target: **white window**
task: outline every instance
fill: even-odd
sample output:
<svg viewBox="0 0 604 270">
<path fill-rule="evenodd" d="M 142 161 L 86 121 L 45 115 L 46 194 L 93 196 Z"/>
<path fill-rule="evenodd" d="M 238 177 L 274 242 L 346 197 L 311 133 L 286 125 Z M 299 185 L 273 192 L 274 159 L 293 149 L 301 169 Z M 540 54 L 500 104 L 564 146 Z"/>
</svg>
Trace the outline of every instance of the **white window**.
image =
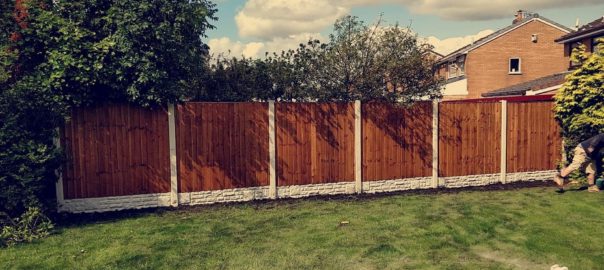
<svg viewBox="0 0 604 270">
<path fill-rule="evenodd" d="M 448 70 L 449 78 L 454 78 L 458 76 L 457 72 L 457 68 L 456 63 L 452 62 L 449 62 L 448 65 Z"/>
<path fill-rule="evenodd" d="M 457 59 L 457 63 L 459 74 L 460 76 L 465 75 L 465 56 L 462 56 Z"/>
<path fill-rule="evenodd" d="M 513 58 L 510 58 L 509 61 L 509 74 L 521 74 L 521 58 L 517 57 Z"/>
</svg>

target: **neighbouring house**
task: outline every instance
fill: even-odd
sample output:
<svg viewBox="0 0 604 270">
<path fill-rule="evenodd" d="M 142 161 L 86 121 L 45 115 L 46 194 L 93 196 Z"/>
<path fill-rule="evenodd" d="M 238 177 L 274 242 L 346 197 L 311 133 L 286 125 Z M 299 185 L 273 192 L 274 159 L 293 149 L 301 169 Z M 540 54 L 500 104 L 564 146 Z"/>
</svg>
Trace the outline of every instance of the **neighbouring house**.
<svg viewBox="0 0 604 270">
<path fill-rule="evenodd" d="M 570 61 L 570 55 L 573 49 L 584 44 L 588 53 L 596 51 L 596 45 L 599 39 L 604 38 L 604 16 L 580 27 L 575 31 L 564 35 L 556 39 L 555 42 L 564 45 L 564 50 L 558 53 L 564 56 L 565 62 L 569 71 L 556 73 L 533 80 L 495 90 L 482 94 L 483 97 L 521 96 L 527 95 L 548 95 L 555 94 L 565 81 L 565 77 L 580 64 Z"/>
<path fill-rule="evenodd" d="M 583 44 L 585 46 L 588 53 L 594 52 L 596 49 L 596 45 L 599 39 L 604 38 L 604 16 L 582 26 L 575 31 L 567 34 L 555 40 L 556 42 L 564 45 L 564 55 L 568 65 L 569 69 L 574 69 L 580 63 L 574 63 L 569 59 L 573 49 Z"/>
<path fill-rule="evenodd" d="M 554 42 L 558 37 L 572 32 L 572 30 L 549 19 L 542 17 L 538 14 L 520 10 L 510 25 L 453 52 L 445 56 L 437 62 L 436 70 L 437 76 L 442 76 L 446 80 L 443 92 L 443 99 L 455 99 L 480 98 L 482 94 L 495 90 L 534 80 L 549 75 L 566 71 L 569 61 L 560 53 L 564 50 L 564 45 Z"/>
</svg>

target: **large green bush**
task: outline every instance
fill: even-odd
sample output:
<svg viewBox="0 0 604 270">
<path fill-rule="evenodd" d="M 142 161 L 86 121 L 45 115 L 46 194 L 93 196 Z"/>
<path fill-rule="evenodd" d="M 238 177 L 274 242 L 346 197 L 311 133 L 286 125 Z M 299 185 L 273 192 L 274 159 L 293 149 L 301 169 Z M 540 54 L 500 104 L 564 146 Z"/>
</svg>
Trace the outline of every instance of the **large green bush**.
<svg viewBox="0 0 604 270">
<path fill-rule="evenodd" d="M 56 1 L 50 0 L 24 0 L 10 1 L 0 0 L 0 24 L 2 28 L 0 42 L 0 211 L 14 217 L 21 215 L 28 207 L 39 206 L 45 211 L 54 209 L 54 186 L 57 178 L 55 173 L 62 161 L 61 152 L 53 145 L 57 132 L 73 106 L 86 106 L 106 102 L 128 102 L 144 106 L 154 106 L 181 100 L 191 92 L 195 80 L 203 74 L 209 48 L 201 40 L 215 18 L 215 5 L 208 0 L 162 0 L 140 1 L 96 0 Z"/>
<path fill-rule="evenodd" d="M 597 49 L 591 54 L 585 53 L 585 46 L 581 46 L 572 51 L 571 61 L 582 64 L 577 69 L 567 76 L 563 86 L 555 97 L 555 115 L 560 124 L 565 143 L 565 150 L 569 156 L 572 155 L 572 150 L 579 142 L 599 133 L 604 132 L 604 39 L 600 39 Z"/>
</svg>

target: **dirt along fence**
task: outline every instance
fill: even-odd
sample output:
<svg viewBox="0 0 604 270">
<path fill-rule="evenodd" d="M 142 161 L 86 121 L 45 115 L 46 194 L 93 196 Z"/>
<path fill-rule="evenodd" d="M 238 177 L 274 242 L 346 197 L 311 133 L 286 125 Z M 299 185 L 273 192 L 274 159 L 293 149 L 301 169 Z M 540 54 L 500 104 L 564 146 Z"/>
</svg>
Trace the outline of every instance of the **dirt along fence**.
<svg viewBox="0 0 604 270">
<path fill-rule="evenodd" d="M 156 109 L 145 109 L 122 105 L 74 109 L 72 117 L 61 131 L 60 143 L 67 156 L 57 188 L 59 210 L 69 212 L 89 212 L 152 207 L 187 205 L 322 195 L 387 192 L 416 189 L 466 187 L 518 181 L 550 180 L 560 160 L 562 143 L 552 111 L 553 102 L 542 101 L 419 102 L 408 108 L 380 103 L 279 103 L 271 102 L 229 103 L 205 103 L 193 102 Z"/>
</svg>

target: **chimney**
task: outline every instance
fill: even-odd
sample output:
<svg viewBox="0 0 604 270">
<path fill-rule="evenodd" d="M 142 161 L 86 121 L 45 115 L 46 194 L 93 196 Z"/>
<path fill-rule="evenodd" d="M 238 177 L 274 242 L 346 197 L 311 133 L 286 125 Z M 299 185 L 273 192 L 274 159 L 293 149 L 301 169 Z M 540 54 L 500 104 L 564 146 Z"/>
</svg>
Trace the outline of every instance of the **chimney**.
<svg viewBox="0 0 604 270">
<path fill-rule="evenodd" d="M 513 24 L 515 24 L 522 21 L 524 18 L 525 20 L 525 11 L 521 10 L 518 10 L 512 23 Z"/>
</svg>

